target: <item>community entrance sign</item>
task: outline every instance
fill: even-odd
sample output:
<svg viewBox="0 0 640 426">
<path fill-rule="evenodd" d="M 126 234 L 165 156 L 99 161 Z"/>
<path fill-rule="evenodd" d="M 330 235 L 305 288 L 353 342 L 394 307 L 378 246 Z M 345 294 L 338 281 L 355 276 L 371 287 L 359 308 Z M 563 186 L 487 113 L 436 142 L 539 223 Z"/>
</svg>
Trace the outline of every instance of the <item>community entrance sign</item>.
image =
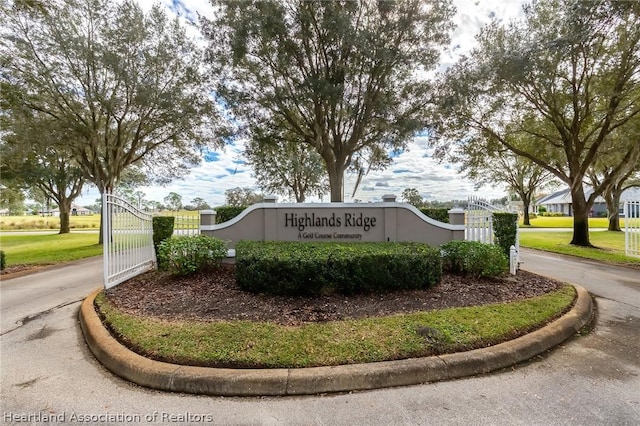
<svg viewBox="0 0 640 426">
<path fill-rule="evenodd" d="M 314 203 L 296 204 L 268 202 L 251 206 L 234 219 L 220 224 L 215 224 L 215 211 L 201 211 L 201 234 L 213 236 L 229 241 L 229 246 L 233 248 L 236 242 L 242 240 L 265 241 L 322 241 L 345 242 L 381 242 L 385 241 L 408 242 L 423 242 L 435 245 L 440 245 L 450 240 L 464 240 L 464 211 L 458 210 L 450 212 L 451 224 L 440 222 L 426 216 L 411 205 L 387 201 L 388 202 L 366 204 L 356 203 Z"/>
</svg>

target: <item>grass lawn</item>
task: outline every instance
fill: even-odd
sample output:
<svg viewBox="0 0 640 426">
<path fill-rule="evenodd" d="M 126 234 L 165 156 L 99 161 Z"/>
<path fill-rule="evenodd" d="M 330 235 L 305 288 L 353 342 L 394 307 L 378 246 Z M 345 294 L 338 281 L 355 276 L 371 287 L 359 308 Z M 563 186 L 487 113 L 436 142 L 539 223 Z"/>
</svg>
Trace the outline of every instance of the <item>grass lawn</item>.
<svg viewBox="0 0 640 426">
<path fill-rule="evenodd" d="M 0 216 L 0 230 L 7 231 L 34 230 L 59 230 L 60 226 L 60 221 L 58 217 L 50 216 L 25 215 L 21 216 Z M 101 215 L 97 214 L 96 215 L 78 216 L 70 216 L 70 229 L 93 229 L 98 230 L 100 226 Z M 176 212 L 166 211 L 155 213 L 153 215 L 187 217 L 195 220 L 199 218 L 199 211 L 194 211 L 181 210 Z M 195 226 L 195 222 L 189 224 L 186 228 Z"/>
<path fill-rule="evenodd" d="M 631 263 L 640 264 L 640 258 L 636 258 L 625 256 L 624 232 L 601 231 L 590 233 L 590 241 L 595 248 L 573 246 L 569 244 L 572 238 L 572 232 L 520 232 L 520 246 L 527 247 L 552 252 L 564 254 L 596 260 L 614 263 Z"/>
<path fill-rule="evenodd" d="M 173 322 L 135 316 L 121 312 L 114 308 L 101 292 L 96 299 L 96 304 L 114 333 L 131 348 L 146 356 L 163 361 L 191 365 L 272 368 L 291 368 L 373 362 L 431 355 L 485 347 L 525 334 L 559 316 L 571 306 L 575 298 L 575 289 L 568 285 L 559 290 L 542 296 L 517 302 L 441 310 L 364 319 L 310 323 L 299 326 L 285 326 L 267 322 L 235 321 L 195 322 Z M 427 338 L 419 332 L 425 326 L 433 330 Z"/>
<path fill-rule="evenodd" d="M 531 226 L 524 226 L 521 219 L 520 223 L 520 227 L 530 228 L 573 228 L 573 217 L 565 216 L 567 217 L 545 217 L 539 216 L 536 218 L 530 220 Z M 608 218 L 589 218 L 589 228 L 608 228 Z M 620 219 L 620 226 L 624 228 L 624 219 Z"/>
<path fill-rule="evenodd" d="M 10 235 L 0 235 L 0 247 L 6 254 L 7 266 L 26 264 L 38 265 L 60 263 L 98 255 L 102 254 L 103 247 L 98 244 L 98 233 L 73 233 L 71 234 L 29 235 L 14 234 Z"/>
<path fill-rule="evenodd" d="M 59 230 L 60 225 L 60 221 L 58 217 L 50 216 L 26 215 L 22 216 L 0 216 L 0 230 L 8 231 L 27 230 Z M 89 215 L 85 216 L 70 216 L 70 229 L 99 229 L 100 225 L 100 215 Z"/>
</svg>

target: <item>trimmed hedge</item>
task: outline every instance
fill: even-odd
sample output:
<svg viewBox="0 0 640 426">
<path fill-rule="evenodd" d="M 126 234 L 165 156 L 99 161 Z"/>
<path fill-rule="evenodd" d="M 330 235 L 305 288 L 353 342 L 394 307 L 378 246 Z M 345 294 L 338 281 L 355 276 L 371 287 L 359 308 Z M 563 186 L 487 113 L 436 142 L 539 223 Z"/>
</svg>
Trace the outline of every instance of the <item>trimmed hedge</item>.
<svg viewBox="0 0 640 426">
<path fill-rule="evenodd" d="M 442 273 L 442 263 L 439 250 L 422 243 L 388 243 L 276 242 L 261 242 L 239 241 L 236 246 L 236 277 L 238 285 L 245 291 L 283 295 L 317 295 L 335 292 L 343 294 L 368 293 L 381 293 L 406 289 L 423 289 L 433 286 L 440 281 Z"/>
<path fill-rule="evenodd" d="M 237 216 L 249 206 L 220 206 L 215 208 L 216 214 L 216 222 L 217 224 L 225 222 L 232 219 Z"/>
<path fill-rule="evenodd" d="M 6 256 L 4 251 L 0 250 L 0 271 L 4 270 L 6 267 Z"/>
<path fill-rule="evenodd" d="M 508 271 L 509 263 L 508 259 L 499 246 L 491 244 L 487 244 L 475 241 L 451 241 L 440 246 L 442 257 L 442 268 L 446 272 L 483 277 L 491 277 L 498 276 Z"/>
<path fill-rule="evenodd" d="M 197 235 L 193 236 L 180 236 L 167 239 L 158 245 L 158 263 L 162 265 L 171 273 L 175 275 L 190 275 L 207 268 L 211 268 L 219 266 L 222 259 L 226 257 L 227 250 L 225 242 L 220 239 L 203 235 Z"/>
<path fill-rule="evenodd" d="M 427 216 L 431 218 L 445 223 L 449 223 L 449 215 L 448 210 L 450 209 L 444 208 L 419 208 L 420 212 Z"/>
<path fill-rule="evenodd" d="M 495 244 L 502 248 L 503 252 L 508 258 L 510 253 L 510 246 L 515 246 L 516 242 L 518 226 L 518 213 L 507 213 L 493 212 L 493 222 L 494 234 L 496 238 Z"/>
<path fill-rule="evenodd" d="M 152 218 L 152 222 L 153 238 L 154 248 L 156 252 L 156 256 L 158 257 L 158 246 L 164 241 L 172 236 L 174 228 L 175 217 L 171 216 L 155 216 Z M 159 266 L 161 265 L 161 262 L 158 262 Z"/>
</svg>

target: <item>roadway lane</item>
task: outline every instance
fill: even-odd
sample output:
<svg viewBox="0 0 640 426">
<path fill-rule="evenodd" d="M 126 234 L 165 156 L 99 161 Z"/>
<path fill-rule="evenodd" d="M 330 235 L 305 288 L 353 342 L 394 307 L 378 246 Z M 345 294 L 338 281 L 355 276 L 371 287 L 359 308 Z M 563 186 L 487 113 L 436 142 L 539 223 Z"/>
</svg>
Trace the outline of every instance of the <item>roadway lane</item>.
<svg viewBox="0 0 640 426">
<path fill-rule="evenodd" d="M 78 327 L 77 312 L 79 303 L 72 300 L 84 290 L 96 287 L 88 275 L 75 274 L 55 283 L 47 273 L 23 281 L 25 299 L 39 298 L 39 291 L 52 293 L 77 286 L 65 299 L 72 303 L 55 308 L 62 301 L 43 298 L 32 304 L 14 294 L 13 301 L 32 311 L 45 313 L 0 336 L 2 423 L 19 424 L 24 419 L 35 421 L 54 416 L 63 424 L 122 424 L 136 422 L 144 424 L 297 425 L 369 425 L 373 424 L 420 425 L 637 425 L 640 414 L 640 320 L 638 272 L 606 268 L 562 258 L 555 261 L 525 249 L 523 256 L 525 269 L 541 270 L 548 275 L 562 274 L 569 269 L 572 280 L 605 297 L 597 297 L 599 313 L 597 325 L 591 333 L 573 338 L 553 351 L 524 365 L 487 375 L 447 382 L 347 394 L 304 397 L 260 398 L 220 398 L 158 392 L 133 385 L 114 376 L 99 365 L 87 349 Z M 16 291 L 10 280 L 1 284 L 1 296 Z"/>
<path fill-rule="evenodd" d="M 63 266 L 24 276 L 0 281 L 1 294 L 0 305 L 0 334 L 4 334 L 20 326 L 22 322 L 31 320 L 46 311 L 81 301 L 93 289 L 102 285 L 103 279 L 103 267 L 102 256 L 71 262 Z"/>
<path fill-rule="evenodd" d="M 521 268 L 567 282 L 581 283 L 592 293 L 599 297 L 631 303 L 634 307 L 640 309 L 640 269 L 636 269 L 606 265 L 598 262 L 523 248 L 521 248 Z M 629 288 L 636 291 L 629 292 Z"/>
</svg>

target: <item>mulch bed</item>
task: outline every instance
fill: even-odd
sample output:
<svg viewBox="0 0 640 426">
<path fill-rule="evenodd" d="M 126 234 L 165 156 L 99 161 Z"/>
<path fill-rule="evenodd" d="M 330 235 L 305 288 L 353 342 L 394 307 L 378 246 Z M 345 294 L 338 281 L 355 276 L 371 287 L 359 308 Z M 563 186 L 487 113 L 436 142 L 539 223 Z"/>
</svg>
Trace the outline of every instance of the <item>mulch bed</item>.
<svg viewBox="0 0 640 426">
<path fill-rule="evenodd" d="M 347 296 L 337 294 L 314 297 L 288 297 L 249 293 L 241 290 L 236 284 L 234 264 L 223 264 L 219 269 L 186 277 L 176 277 L 164 272 L 150 272 L 134 278 L 106 291 L 107 298 L 121 310 L 135 315 L 150 316 L 167 320 L 196 320 L 200 321 L 237 320 L 268 321 L 286 325 L 297 325 L 308 322 L 316 322 L 379 316 L 447 308 L 510 302 L 544 294 L 562 287 L 564 283 L 521 270 L 516 276 L 507 275 L 501 278 L 485 279 L 446 274 L 438 285 L 430 289 L 378 294 Z"/>
</svg>

